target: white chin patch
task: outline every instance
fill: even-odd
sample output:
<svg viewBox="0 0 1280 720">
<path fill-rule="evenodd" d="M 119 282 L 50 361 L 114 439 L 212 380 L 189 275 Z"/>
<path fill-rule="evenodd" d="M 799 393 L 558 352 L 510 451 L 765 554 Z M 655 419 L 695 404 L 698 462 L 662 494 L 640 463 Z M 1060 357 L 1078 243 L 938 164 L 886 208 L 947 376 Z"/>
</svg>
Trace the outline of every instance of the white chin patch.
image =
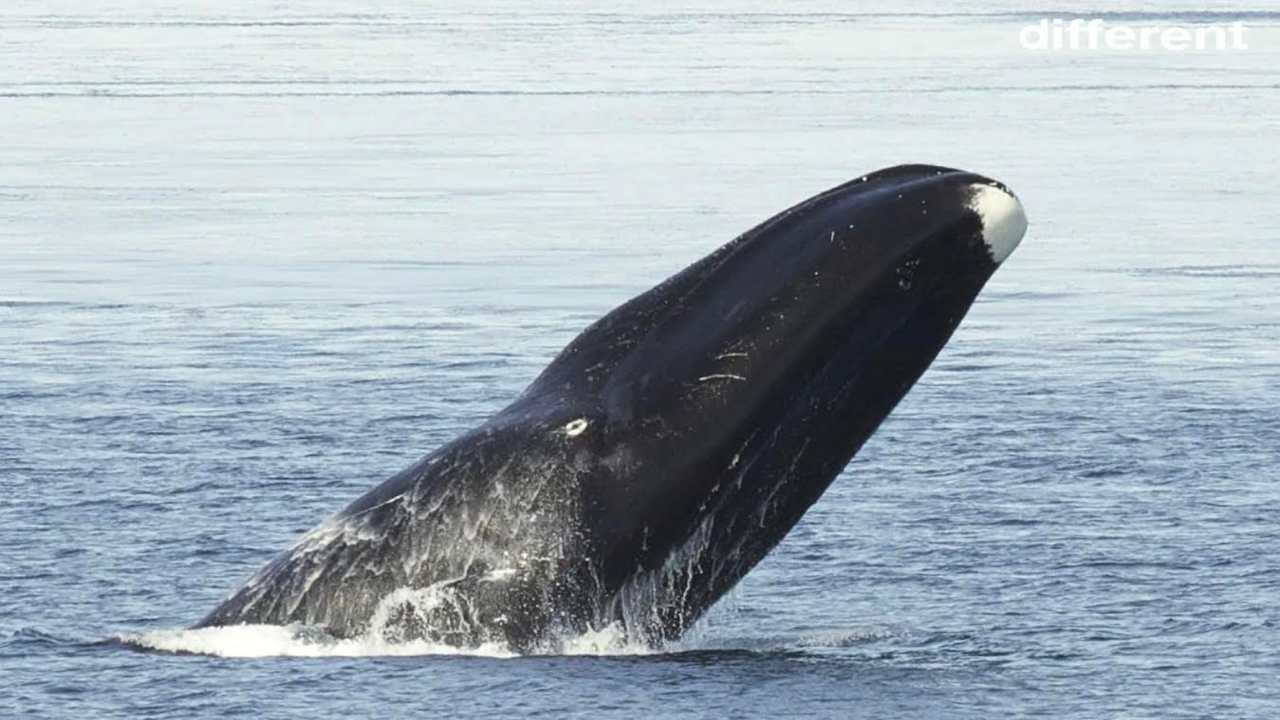
<svg viewBox="0 0 1280 720">
<path fill-rule="evenodd" d="M 1023 208 L 1019 200 L 1012 194 L 996 186 L 983 184 L 973 186 L 972 193 L 967 206 L 977 213 L 983 225 L 983 238 L 995 263 L 1000 264 L 1009 256 L 1022 240 L 1028 226 L 1028 222 Z"/>
</svg>

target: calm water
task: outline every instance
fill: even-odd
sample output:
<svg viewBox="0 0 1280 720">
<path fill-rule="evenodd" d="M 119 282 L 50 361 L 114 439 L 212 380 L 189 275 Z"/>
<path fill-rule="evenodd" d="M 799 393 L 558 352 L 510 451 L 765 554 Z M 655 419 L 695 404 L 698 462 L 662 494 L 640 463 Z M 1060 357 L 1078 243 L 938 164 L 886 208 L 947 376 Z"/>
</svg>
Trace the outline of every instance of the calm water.
<svg viewBox="0 0 1280 720">
<path fill-rule="evenodd" d="M 1034 2 L 708 3 L 675 12 L 638 3 L 531 10 L 516 2 L 463 12 L 408 3 L 219 3 L 215 11 L 163 0 L 102 3 L 6 2 L 0 21 L 0 715 L 20 717 L 457 717 L 522 716 L 1275 717 L 1280 703 L 1280 203 L 1280 12 L 1270 3 L 1098 3 L 1113 22 L 1249 22 L 1251 51 L 1201 54 L 1030 54 L 1017 46 L 1018 28 L 1062 11 Z M 180 630 L 326 514 L 506 403 L 587 322 L 784 206 L 864 171 L 909 160 L 961 166 L 1003 179 L 1023 196 L 1033 227 L 929 373 L 784 544 L 688 640 L 659 653 L 584 639 L 576 656 L 520 658 L 360 643 L 321 645 L 266 631 L 197 636 Z"/>
</svg>

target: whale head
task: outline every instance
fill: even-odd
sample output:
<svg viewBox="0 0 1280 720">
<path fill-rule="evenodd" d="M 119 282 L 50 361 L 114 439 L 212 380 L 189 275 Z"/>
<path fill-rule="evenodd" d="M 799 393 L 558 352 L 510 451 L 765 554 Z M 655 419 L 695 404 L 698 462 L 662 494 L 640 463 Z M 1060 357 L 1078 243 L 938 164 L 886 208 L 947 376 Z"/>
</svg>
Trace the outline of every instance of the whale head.
<svg viewBox="0 0 1280 720">
<path fill-rule="evenodd" d="M 580 470 L 587 529 L 598 560 L 590 572 L 603 587 L 617 590 L 612 613 L 652 635 L 676 634 L 766 554 L 814 503 L 942 349 L 989 278 L 1020 242 L 1028 225 L 1021 203 L 1004 185 L 983 176 L 942 167 L 910 165 L 887 169 L 845 183 L 772 217 L 669 280 L 609 313 L 574 340 L 505 414 L 526 424 L 533 418 L 571 454 Z M 650 600 L 651 611 L 635 611 L 633 599 L 678 591 L 680 602 Z"/>
</svg>

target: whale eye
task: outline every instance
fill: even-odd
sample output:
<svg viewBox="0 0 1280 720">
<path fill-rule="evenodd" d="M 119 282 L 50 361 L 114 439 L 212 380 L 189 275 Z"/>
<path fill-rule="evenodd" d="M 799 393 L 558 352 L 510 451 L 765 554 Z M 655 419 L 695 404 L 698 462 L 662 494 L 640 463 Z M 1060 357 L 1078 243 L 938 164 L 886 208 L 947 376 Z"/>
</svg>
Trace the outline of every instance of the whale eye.
<svg viewBox="0 0 1280 720">
<path fill-rule="evenodd" d="M 579 418 L 570 422 L 564 426 L 564 432 L 569 437 L 575 437 L 583 433 L 588 425 L 588 421 L 583 418 Z"/>
</svg>

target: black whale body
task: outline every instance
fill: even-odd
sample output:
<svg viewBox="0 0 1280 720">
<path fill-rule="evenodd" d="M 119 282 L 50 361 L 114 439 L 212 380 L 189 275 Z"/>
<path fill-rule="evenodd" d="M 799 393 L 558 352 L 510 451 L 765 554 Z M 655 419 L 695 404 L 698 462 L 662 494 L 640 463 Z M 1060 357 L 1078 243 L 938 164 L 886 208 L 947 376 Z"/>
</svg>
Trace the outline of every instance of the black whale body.
<svg viewBox="0 0 1280 720">
<path fill-rule="evenodd" d="M 252 623 L 317 625 L 342 638 L 373 630 L 391 639 L 423 638 L 463 646 L 496 641 L 521 651 L 554 650 L 565 635 L 612 626 L 651 644 L 678 636 L 768 553 L 818 498 L 935 358 L 993 272 L 1023 236 L 1027 224 L 1019 203 L 1002 185 L 976 174 L 916 164 L 885 169 L 824 192 L 764 222 L 658 286 L 615 309 L 580 334 L 510 406 L 364 495 L 281 554 L 200 622 L 197 627 Z"/>
</svg>

